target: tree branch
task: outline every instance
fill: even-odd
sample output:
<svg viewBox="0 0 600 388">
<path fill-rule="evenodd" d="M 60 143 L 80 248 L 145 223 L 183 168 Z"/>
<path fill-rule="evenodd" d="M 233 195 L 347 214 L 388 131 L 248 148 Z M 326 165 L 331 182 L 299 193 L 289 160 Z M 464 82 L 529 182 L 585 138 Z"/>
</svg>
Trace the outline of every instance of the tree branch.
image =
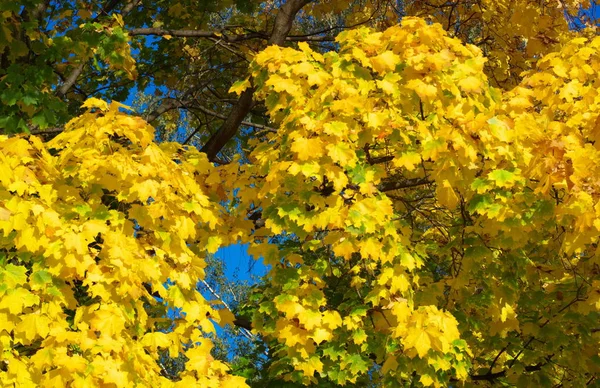
<svg viewBox="0 0 600 388">
<path fill-rule="evenodd" d="M 430 184 L 434 182 L 425 177 L 421 177 L 419 178 L 413 178 L 401 180 L 394 179 L 390 179 L 382 181 L 377 187 L 379 191 L 383 192 L 396 190 Z"/>
<path fill-rule="evenodd" d="M 251 321 L 243 317 L 236 317 L 234 321 L 233 322 L 235 326 L 239 327 L 248 331 L 249 332 L 251 332 L 252 328 Z"/>
<path fill-rule="evenodd" d="M 268 38 L 262 33 L 256 32 L 240 35 L 228 35 L 212 31 L 196 30 L 179 30 L 155 28 L 135 28 L 128 31 L 129 36 L 145 36 L 149 35 L 158 36 L 163 36 L 167 35 L 175 37 L 195 37 L 206 38 L 221 39 L 229 43 L 233 43 L 246 40 L 259 38 L 264 39 Z"/>
<path fill-rule="evenodd" d="M 221 119 L 226 120 L 228 117 L 211 110 L 202 106 L 196 105 L 192 105 L 192 101 L 182 101 L 174 99 L 170 99 L 164 102 L 155 110 L 146 116 L 146 120 L 150 122 L 158 118 L 162 114 L 170 110 L 177 108 L 183 108 L 191 110 L 196 109 L 211 116 Z M 252 127 L 265 131 L 272 132 L 277 132 L 277 129 L 261 124 L 254 123 L 247 121 L 241 121 L 241 125 Z"/>
<path fill-rule="evenodd" d="M 505 377 L 507 372 L 508 371 L 504 370 L 499 372 L 493 373 L 488 373 L 481 375 L 471 375 L 469 379 L 476 381 L 490 381 L 490 382 L 502 377 Z M 530 372 L 539 371 L 547 363 L 540 363 L 530 366 L 525 366 L 525 371 Z"/>
<path fill-rule="evenodd" d="M 240 96 L 237 103 L 234 107 L 225 121 L 219 129 L 208 141 L 202 148 L 201 151 L 206 153 L 210 161 L 212 161 L 229 140 L 237 133 L 238 129 L 244 118 L 249 112 L 253 102 L 254 88 L 247 88 Z M 268 41 L 268 45 L 282 45 L 290 31 L 295 18 L 300 9 L 313 0 L 288 0 L 285 4 L 281 6 L 275 20 L 274 28 Z"/>
<path fill-rule="evenodd" d="M 251 329 L 252 329 L 250 321 L 244 318 L 240 317 L 235 317 L 234 322 L 233 320 L 234 325 L 239 327 L 243 329 L 241 333 L 249 339 L 253 339 L 255 335 L 251 333 Z M 200 279 L 201 282 L 213 296 L 223 304 L 229 311 L 233 313 L 230 307 L 220 295 L 204 280 Z"/>
<path fill-rule="evenodd" d="M 57 90 L 57 96 L 62 97 L 64 96 L 75 83 L 77 79 L 82 72 L 84 68 L 85 63 L 81 63 L 68 75 L 63 83 Z"/>
<path fill-rule="evenodd" d="M 62 85 L 56 90 L 56 95 L 59 97 L 64 97 L 66 94 L 75 83 L 83 71 L 85 65 L 85 61 L 77 66 L 66 78 Z M 97 21 L 101 15 L 107 15 L 111 11 L 119 4 L 121 0 L 110 0 L 99 12 L 92 21 L 93 22 Z M 124 15 L 130 11 L 140 0 L 130 0 L 121 14 Z"/>
<path fill-rule="evenodd" d="M 29 132 L 33 135 L 42 135 L 53 134 L 57 134 L 63 131 L 65 127 L 53 127 L 49 128 L 46 128 L 41 130 L 39 129 L 34 129 Z"/>
<path fill-rule="evenodd" d="M 268 39 L 269 36 L 260 32 L 254 32 L 238 35 L 228 35 L 224 33 L 201 30 L 181 30 L 173 29 L 151 28 L 135 28 L 128 31 L 130 36 L 163 36 L 199 38 L 219 39 L 229 43 L 234 43 L 254 39 Z M 317 33 L 298 36 L 289 36 L 285 37 L 284 41 L 314 41 L 318 42 L 333 41 L 335 37 L 327 36 L 318 36 Z"/>
</svg>

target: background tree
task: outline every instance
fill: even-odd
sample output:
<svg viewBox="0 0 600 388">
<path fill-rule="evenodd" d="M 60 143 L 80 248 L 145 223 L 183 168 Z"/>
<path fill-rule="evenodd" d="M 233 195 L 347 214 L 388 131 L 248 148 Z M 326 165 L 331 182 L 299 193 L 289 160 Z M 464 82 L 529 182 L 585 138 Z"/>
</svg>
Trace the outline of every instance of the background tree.
<svg viewBox="0 0 600 388">
<path fill-rule="evenodd" d="M 596 250 L 598 235 L 598 72 L 600 65 L 592 5 L 585 2 L 432 1 L 426 2 L 288 0 L 283 2 L 212 2 L 110 1 L 106 3 L 35 1 L 1 4 L 0 126 L 8 133 L 28 131 L 44 136 L 2 137 L 0 208 L 1 248 L 1 381 L 21 385 L 146 385 L 160 381 L 164 385 L 239 386 L 244 377 L 257 386 L 289 384 L 378 386 L 488 384 L 583 386 L 597 383 L 599 274 Z M 209 258 L 220 246 L 245 243 L 272 268 L 262 283 L 247 294 L 247 303 L 231 303 L 217 264 Z M 232 351 L 220 346 L 215 322 L 247 335 L 251 358 L 224 363 Z M 158 127 L 158 135 L 141 119 L 125 113 L 122 106 L 102 99 L 124 100 L 132 87 L 144 92 L 138 100 L 144 118 Z"/>
</svg>

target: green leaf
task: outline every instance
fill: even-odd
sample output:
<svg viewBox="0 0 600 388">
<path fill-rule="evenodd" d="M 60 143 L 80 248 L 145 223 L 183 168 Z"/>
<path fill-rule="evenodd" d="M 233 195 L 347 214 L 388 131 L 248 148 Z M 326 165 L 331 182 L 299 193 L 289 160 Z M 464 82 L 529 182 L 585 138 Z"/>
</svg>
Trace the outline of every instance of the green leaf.
<svg viewBox="0 0 600 388">
<path fill-rule="evenodd" d="M 12 264 L 8 264 L 1 272 L 2 276 L 2 281 L 9 286 L 7 287 L 13 288 L 18 285 L 21 285 L 27 282 L 27 274 L 26 276 L 27 269 L 22 266 L 17 266 Z"/>
<path fill-rule="evenodd" d="M 31 120 L 33 125 L 34 125 L 40 128 L 40 129 L 44 129 L 48 127 L 48 124 L 46 120 L 46 116 L 44 112 L 40 112 L 33 116 Z"/>
<path fill-rule="evenodd" d="M 471 184 L 471 189 L 475 190 L 477 193 L 482 194 L 486 192 L 492 187 L 486 179 L 478 178 L 476 178 Z"/>
<path fill-rule="evenodd" d="M 489 194 L 475 194 L 469 203 L 468 210 L 471 212 L 478 212 L 480 213 L 489 207 L 493 202 Z"/>
<path fill-rule="evenodd" d="M 48 283 L 52 283 L 52 276 L 48 271 L 42 270 L 40 270 L 35 272 L 31 275 L 31 279 L 34 285 L 42 286 Z"/>
<path fill-rule="evenodd" d="M 487 175 L 490 180 L 495 182 L 496 186 L 500 187 L 509 188 L 513 186 L 515 182 L 519 181 L 519 176 L 512 172 L 505 170 L 500 169 L 492 171 Z"/>
<path fill-rule="evenodd" d="M 343 363 L 349 364 L 349 368 L 350 372 L 356 375 L 362 373 L 366 372 L 369 368 L 369 363 L 358 354 L 354 354 L 352 355 L 348 355 L 343 359 Z"/>
<path fill-rule="evenodd" d="M 84 217 L 88 215 L 92 212 L 92 208 L 87 204 L 80 204 L 82 205 L 77 205 L 75 208 L 76 214 L 77 212 L 80 216 Z"/>
</svg>

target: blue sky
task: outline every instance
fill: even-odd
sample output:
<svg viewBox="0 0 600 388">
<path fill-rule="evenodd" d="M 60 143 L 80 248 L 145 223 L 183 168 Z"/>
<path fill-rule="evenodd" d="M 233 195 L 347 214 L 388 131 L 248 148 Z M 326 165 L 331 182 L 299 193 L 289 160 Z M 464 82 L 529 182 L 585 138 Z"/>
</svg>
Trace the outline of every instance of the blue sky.
<svg viewBox="0 0 600 388">
<path fill-rule="evenodd" d="M 252 277 L 257 277 L 264 276 L 267 272 L 267 268 L 261 259 L 255 261 L 248 253 L 246 245 L 237 244 L 222 248 L 214 255 L 219 259 L 223 261 L 227 264 L 225 275 L 231 280 L 236 274 L 240 280 L 251 280 Z"/>
</svg>

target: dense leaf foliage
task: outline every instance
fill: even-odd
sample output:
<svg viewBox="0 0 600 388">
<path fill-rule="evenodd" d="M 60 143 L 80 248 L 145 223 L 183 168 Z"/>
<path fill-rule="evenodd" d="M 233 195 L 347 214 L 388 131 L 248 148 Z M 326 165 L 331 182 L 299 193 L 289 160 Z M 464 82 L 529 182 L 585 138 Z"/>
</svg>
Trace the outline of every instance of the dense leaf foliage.
<svg viewBox="0 0 600 388">
<path fill-rule="evenodd" d="M 7 133 L 30 130 L 40 135 L 0 135 L 0 383 L 19 386 L 198 386 L 202 387 L 283 386 L 478 386 L 497 382 L 519 386 L 582 386 L 596 383 L 600 373 L 600 262 L 596 253 L 600 229 L 600 43 L 576 0 L 552 5 L 541 2 L 351 2 L 290 0 L 281 4 L 252 2 L 129 1 L 120 9 L 112 0 L 98 13 L 90 2 L 25 2 L 24 6 L 2 5 L 0 36 L 0 125 Z M 254 258 L 262 257 L 270 270 L 263 282 L 234 303 L 221 295 L 222 270 L 210 255 L 231 244 L 247 244 Z M 144 117 L 158 126 L 158 131 L 123 105 L 97 97 L 117 97 L 135 79 L 140 88 L 148 84 L 151 72 L 157 96 L 143 96 Z M 218 338 L 224 325 L 241 327 L 248 354 L 238 354 L 232 363 Z M 203 31 L 217 23 L 212 16 L 223 15 L 246 26 Z M 162 36 L 157 49 L 131 36 Z M 187 143 L 155 141 L 184 134 Z M 196 115 L 198 110 L 224 123 L 217 125 Z M 279 6 L 276 17 L 257 18 Z M 190 139 L 207 141 L 200 151 Z M 71 90 L 82 71 L 86 80 Z M 338 12 L 341 28 L 330 27 Z M 50 19 L 54 35 L 41 26 Z M 342 29 L 333 41 L 327 34 Z M 272 22 L 272 34 L 262 32 Z"/>
<path fill-rule="evenodd" d="M 163 348 L 176 355 L 183 351 L 188 359 L 181 383 L 189 385 L 190 379 L 203 386 L 210 386 L 209 380 L 235 385 L 236 378 L 224 375 L 228 367 L 210 359 L 211 342 L 204 338 L 206 333 L 215 333 L 211 319 L 221 320 L 220 314 L 195 289 L 196 280 L 204 277 L 204 263 L 201 252 L 215 252 L 219 238 L 210 235 L 220 222 L 217 209 L 203 188 L 212 168 L 205 155 L 167 143 L 159 146 L 152 142 L 153 130 L 142 120 L 119 112 L 119 104 L 108 105 L 99 100 L 89 100 L 85 106 L 95 109 L 70 122 L 65 132 L 46 144 L 35 138 L 2 138 L 2 250 L 2 306 L 4 382 L 28 386 L 46 385 L 51 386 L 113 384 L 120 386 L 134 384 L 149 385 L 164 378 L 156 361 L 159 349 Z M 175 320 L 165 318 L 166 307 L 177 309 Z"/>
</svg>

